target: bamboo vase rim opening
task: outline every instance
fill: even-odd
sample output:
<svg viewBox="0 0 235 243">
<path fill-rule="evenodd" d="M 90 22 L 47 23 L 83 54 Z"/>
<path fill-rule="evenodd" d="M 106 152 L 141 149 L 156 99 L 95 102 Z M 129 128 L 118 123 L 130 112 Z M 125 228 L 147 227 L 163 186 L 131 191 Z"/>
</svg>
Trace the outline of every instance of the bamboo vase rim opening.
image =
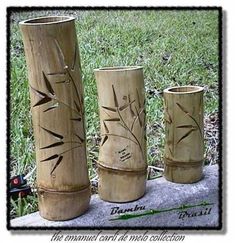
<svg viewBox="0 0 235 243">
<path fill-rule="evenodd" d="M 94 69 L 94 72 L 116 72 L 129 71 L 140 70 L 144 68 L 141 66 L 111 66 L 109 67 L 105 67 Z"/>
<path fill-rule="evenodd" d="M 57 24 L 67 22 L 74 21 L 75 19 L 75 17 L 67 16 L 42 16 L 44 17 L 40 17 L 29 19 L 19 22 L 20 25 L 29 25 L 33 26 L 40 25 L 44 25 Z"/>
<path fill-rule="evenodd" d="M 202 92 L 204 89 L 203 87 L 199 86 L 194 86 L 187 85 L 183 86 L 177 86 L 171 87 L 164 89 L 164 93 L 175 94 L 179 95 L 182 94 L 186 94 Z"/>
</svg>

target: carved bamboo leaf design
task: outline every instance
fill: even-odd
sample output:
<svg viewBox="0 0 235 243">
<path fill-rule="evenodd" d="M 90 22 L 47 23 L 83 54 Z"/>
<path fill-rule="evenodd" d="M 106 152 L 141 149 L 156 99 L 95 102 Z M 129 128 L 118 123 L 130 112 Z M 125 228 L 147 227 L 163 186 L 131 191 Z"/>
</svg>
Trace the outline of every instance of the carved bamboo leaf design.
<svg viewBox="0 0 235 243">
<path fill-rule="evenodd" d="M 63 84 L 69 82 L 68 80 L 63 80 L 61 81 L 57 81 L 54 83 L 59 84 Z"/>
<path fill-rule="evenodd" d="M 50 171 L 51 176 L 55 170 L 59 165 L 61 162 L 63 158 L 63 157 L 61 154 L 58 159 L 51 172 Z"/>
<path fill-rule="evenodd" d="M 114 85 L 112 85 L 113 97 L 114 103 L 114 107 L 102 106 L 101 106 L 106 114 L 105 110 L 115 112 L 115 117 L 108 118 L 103 120 L 104 128 L 106 132 L 106 134 L 102 134 L 101 136 L 105 136 L 104 137 L 101 142 L 101 146 L 108 140 L 109 136 L 115 136 L 124 138 L 129 140 L 135 143 L 139 147 L 142 157 L 144 158 L 143 150 L 141 144 L 139 140 L 133 132 L 132 130 L 135 122 L 138 118 L 141 129 L 143 127 L 143 123 L 140 117 L 140 114 L 144 111 L 144 107 L 138 111 L 135 105 L 137 115 L 134 111 L 133 112 L 132 105 L 137 101 L 135 100 L 131 101 L 130 94 L 128 94 L 128 103 L 124 104 L 124 105 L 119 107 L 119 105 Z M 115 134 L 110 134 L 106 122 L 119 122 L 118 124 L 124 128 L 130 135 L 132 138 L 127 137 Z M 127 108 L 128 106 L 130 109 L 130 113 L 131 115 L 134 119 L 132 123 L 132 128 L 130 128 L 124 119 L 121 112 Z M 137 105 L 141 106 L 141 103 Z"/>
<path fill-rule="evenodd" d="M 198 129 L 197 126 L 189 125 L 180 125 L 175 128 L 190 128 L 196 130 Z"/>
<path fill-rule="evenodd" d="M 53 155 L 43 160 L 40 161 L 43 162 L 44 162 L 52 160 L 59 157 L 59 156 L 60 155 L 57 154 Z"/>
<path fill-rule="evenodd" d="M 82 144 L 85 140 L 82 138 L 77 134 L 74 135 L 79 139 L 79 140 Z"/>
<path fill-rule="evenodd" d="M 202 134 L 201 128 L 200 127 L 198 123 L 194 117 L 180 104 L 178 103 L 176 103 L 179 108 L 188 116 L 193 120 L 197 127 L 200 133 L 201 137 L 203 137 Z"/>
<path fill-rule="evenodd" d="M 55 94 L 55 93 L 51 85 L 44 72 L 42 70 L 44 80 L 45 82 L 46 87 L 49 93 L 54 96 Z"/>
<path fill-rule="evenodd" d="M 120 135 L 110 133 L 106 133 L 101 135 L 102 136 L 112 136 L 110 137 L 114 136 L 112 137 L 117 137 L 121 138 L 126 139 L 133 142 L 134 143 L 138 146 L 138 143 L 134 140 L 128 137 L 127 137 Z"/>
<path fill-rule="evenodd" d="M 195 132 L 195 129 L 193 128 L 191 129 L 180 138 L 177 142 L 178 145 L 183 139 L 184 139 L 190 135 L 194 130 Z"/>
<path fill-rule="evenodd" d="M 69 120 L 75 121 L 79 121 L 80 122 L 81 121 L 81 117 L 77 117 L 79 118 L 72 118 Z"/>
<path fill-rule="evenodd" d="M 51 144 L 47 146 L 45 146 L 39 149 L 44 149 L 51 148 L 63 145 L 64 143 L 65 142 L 62 141 L 58 142 Z"/>
<path fill-rule="evenodd" d="M 44 97 L 44 98 L 40 100 L 34 105 L 32 106 L 34 107 L 39 106 L 43 104 L 45 104 L 51 101 L 51 98 L 47 97 Z"/>
<path fill-rule="evenodd" d="M 63 67 L 65 75 L 66 76 L 68 80 L 67 82 L 72 84 L 74 86 L 74 90 L 76 94 L 78 101 L 79 105 L 77 105 L 78 112 L 83 114 L 82 98 L 79 92 L 79 90 L 74 79 L 73 74 L 74 73 L 77 60 L 77 48 L 75 45 L 74 56 L 74 60 L 72 64 L 72 67 L 71 65 L 66 63 L 65 61 L 65 57 L 61 47 L 59 43 L 56 39 L 54 39 L 60 62 L 62 67 Z M 62 81 L 62 83 L 66 82 L 67 81 Z"/>
<path fill-rule="evenodd" d="M 119 125 L 123 127 L 125 130 L 129 131 L 127 127 L 120 122 Z"/>
<path fill-rule="evenodd" d="M 64 80 L 54 82 L 57 84 L 59 84 L 68 83 L 69 81 L 67 77 L 67 72 L 65 71 L 59 71 L 57 72 L 47 73 L 48 76 L 57 76 L 58 77 L 59 76 L 64 77 Z"/>
<path fill-rule="evenodd" d="M 132 108 L 132 104 L 130 104 L 130 108 L 131 116 L 134 117 L 135 117 L 135 114 Z M 128 94 L 128 99 L 129 103 L 131 103 L 130 94 Z"/>
<path fill-rule="evenodd" d="M 37 96 L 41 98 L 37 103 L 32 106 L 35 107 L 36 107 L 47 103 L 51 101 L 52 101 L 53 96 L 55 96 L 55 92 L 52 87 L 44 72 L 42 71 L 43 76 L 43 80 L 44 80 L 47 91 L 49 94 L 49 95 L 41 91 L 36 89 L 31 86 L 30 86 L 31 88 Z M 44 110 L 44 112 L 50 111 L 51 110 L 57 108 L 59 104 L 57 103 Z"/>
<path fill-rule="evenodd" d="M 59 81 L 55 81 L 56 84 L 60 84 L 69 83 L 70 81 L 68 77 L 67 76 L 67 72 L 65 71 L 61 72 L 47 73 L 48 76 L 52 75 L 50 76 L 58 76 L 56 77 L 61 76 L 65 77 L 64 78 L 64 79 Z"/>
<path fill-rule="evenodd" d="M 81 103 L 79 93 L 76 85 L 73 79 L 73 77 L 71 73 L 75 71 L 76 64 L 78 60 L 77 59 L 78 55 L 79 56 L 78 50 L 77 43 L 75 44 L 74 49 L 74 55 L 73 60 L 71 65 L 66 63 L 64 54 L 60 44 L 57 39 L 53 38 L 54 44 L 55 42 L 55 47 L 58 55 L 58 59 L 61 67 L 63 69 L 62 71 L 52 72 L 47 74 L 47 75 L 56 76 L 64 76 L 65 78 L 65 80 L 61 81 L 56 81 L 57 84 L 68 82 L 69 84 L 71 80 L 75 90 L 75 91 L 79 101 L 79 103 Z M 79 67 L 80 65 L 80 60 L 79 62 Z"/>
<path fill-rule="evenodd" d="M 52 174 L 61 162 L 63 158 L 62 154 L 64 154 L 73 150 L 74 149 L 75 149 L 81 146 L 82 145 L 77 145 L 79 146 L 73 147 L 58 154 L 55 154 L 43 160 L 40 161 L 43 162 L 47 162 L 51 160 L 53 160 L 57 158 L 58 158 L 58 159 L 52 170 L 50 174 Z"/>
<path fill-rule="evenodd" d="M 189 113 L 186 109 L 187 108 L 184 108 L 181 104 L 177 103 L 176 103 L 179 108 L 186 114 L 190 114 Z"/>
<path fill-rule="evenodd" d="M 141 128 L 142 128 L 143 125 L 140 117 L 137 109 L 135 105 L 135 108 L 138 120 Z"/>
<path fill-rule="evenodd" d="M 42 98 L 47 97 L 49 98 L 48 95 L 43 92 L 36 89 L 31 86 L 30 87 L 38 97 Z"/>
<path fill-rule="evenodd" d="M 106 133 L 109 133 L 109 130 L 104 120 L 103 123 Z"/>
<path fill-rule="evenodd" d="M 65 76 L 66 74 L 66 72 L 64 71 L 60 71 L 62 72 L 57 72 L 47 73 L 48 76 L 52 76 L 56 75 L 57 76 Z"/>
<path fill-rule="evenodd" d="M 130 102 L 129 102 L 126 104 L 120 107 L 119 110 L 122 111 L 124 110 L 133 103 L 136 101 L 134 100 Z"/>
<path fill-rule="evenodd" d="M 138 116 L 137 115 L 133 121 L 132 125 L 131 126 L 131 130 L 132 132 L 136 121 L 138 118 L 139 116 L 140 118 L 140 116 L 143 112 L 145 115 L 145 111 L 144 107 L 138 112 Z"/>
<path fill-rule="evenodd" d="M 116 112 L 116 108 L 109 107 L 105 106 L 101 106 L 102 108 L 113 112 Z"/>
<path fill-rule="evenodd" d="M 33 107 L 40 106 L 40 105 L 45 104 L 51 101 L 52 100 L 48 95 L 43 92 L 36 89 L 31 86 L 30 86 L 31 88 L 37 96 L 41 98 L 37 103 L 33 105 Z"/>
<path fill-rule="evenodd" d="M 107 112 L 104 110 L 104 112 L 107 116 L 111 118 L 111 115 Z"/>
<path fill-rule="evenodd" d="M 104 144 L 108 139 L 108 135 L 104 136 L 104 137 L 101 143 L 101 146 L 105 145 Z"/>
<path fill-rule="evenodd" d="M 77 49 L 77 45 L 75 42 L 74 53 L 74 57 L 71 66 L 65 62 L 65 56 L 59 43 L 56 39 L 54 39 L 55 47 L 57 52 L 59 63 L 63 70 L 56 72 L 45 73 L 42 70 L 43 82 L 44 80 L 45 93 L 32 87 L 31 88 L 40 99 L 34 106 L 38 106 L 53 101 L 53 104 L 51 104 L 42 112 L 47 112 L 56 108 L 61 104 L 72 110 L 77 113 L 77 118 L 76 116 L 69 119 L 76 121 L 81 121 L 82 119 L 83 110 L 82 101 L 80 96 L 79 91 L 73 76 L 73 72 L 75 71 L 77 60 L 79 54 Z M 62 146 L 67 143 L 71 144 L 76 143 L 79 145 L 75 147 L 68 146 L 70 148 L 59 153 L 56 153 L 48 157 L 41 160 L 41 162 L 48 162 L 57 159 L 57 160 L 50 174 L 54 172 L 64 158 L 63 154 L 67 153 L 81 146 L 85 140 L 79 136 L 80 135 L 75 134 L 79 141 L 64 141 L 64 136 L 58 133 L 48 129 L 44 127 L 40 127 L 51 136 L 59 141 L 50 144 L 42 147 L 39 149 L 47 149 L 56 148 Z M 72 84 L 77 96 L 78 104 L 74 99 L 74 108 L 60 100 L 56 96 L 55 90 L 53 89 L 53 85 L 48 78 L 50 76 L 55 76 L 55 77 L 59 76 L 64 77 L 62 81 L 58 80 L 54 83 L 60 84 L 58 83 L 63 83 L 67 82 Z"/>
<path fill-rule="evenodd" d="M 115 90 L 113 84 L 112 86 L 113 94 L 115 107 L 119 107 L 118 101 L 117 98 Z"/>
<path fill-rule="evenodd" d="M 59 105 L 59 103 L 55 103 L 57 104 L 54 104 L 43 111 L 45 112 L 49 111 L 53 109 L 56 109 Z"/>
<path fill-rule="evenodd" d="M 59 134 L 47 129 L 43 127 L 41 127 L 42 129 L 51 135 L 55 137 L 55 138 L 60 140 L 63 139 L 63 136 Z"/>
<path fill-rule="evenodd" d="M 112 121 L 110 122 L 116 121 L 120 121 L 120 118 L 116 117 L 117 118 L 112 118 L 108 119 L 110 118 L 103 120 L 106 121 Z"/>
</svg>

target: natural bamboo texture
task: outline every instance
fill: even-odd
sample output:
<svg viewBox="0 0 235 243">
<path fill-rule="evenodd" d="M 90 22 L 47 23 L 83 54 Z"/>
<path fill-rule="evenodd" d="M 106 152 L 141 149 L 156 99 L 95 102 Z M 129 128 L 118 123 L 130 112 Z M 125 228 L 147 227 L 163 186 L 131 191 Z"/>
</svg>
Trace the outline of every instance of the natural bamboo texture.
<svg viewBox="0 0 235 243">
<path fill-rule="evenodd" d="M 98 192 L 101 199 L 113 202 L 123 202 L 132 201 L 137 199 L 144 195 L 146 183 L 146 171 L 147 167 L 146 156 L 145 116 L 145 106 L 144 85 L 143 72 L 142 67 L 108 67 L 94 70 L 97 83 L 99 104 L 101 132 L 101 140 L 98 164 L 99 181 Z"/>
<path fill-rule="evenodd" d="M 74 18 L 70 17 L 56 16 L 51 17 L 45 17 L 27 20 L 20 23 L 20 28 L 22 32 L 28 72 L 30 90 L 31 106 L 36 152 L 37 174 L 37 183 L 39 199 L 39 205 L 40 215 L 45 218 L 51 220 L 64 220 L 76 217 L 83 213 L 87 210 L 90 199 L 90 183 L 88 177 L 88 173 L 86 155 L 86 142 L 84 124 L 83 90 L 81 76 L 81 70 L 79 52 L 75 30 Z"/>
<path fill-rule="evenodd" d="M 204 156 L 203 113 L 203 88 L 196 86 L 183 86 L 179 87 L 173 87 L 164 90 L 164 109 L 166 133 L 164 158 L 165 164 L 164 174 L 166 179 L 178 183 L 192 183 L 201 179 Z"/>
</svg>

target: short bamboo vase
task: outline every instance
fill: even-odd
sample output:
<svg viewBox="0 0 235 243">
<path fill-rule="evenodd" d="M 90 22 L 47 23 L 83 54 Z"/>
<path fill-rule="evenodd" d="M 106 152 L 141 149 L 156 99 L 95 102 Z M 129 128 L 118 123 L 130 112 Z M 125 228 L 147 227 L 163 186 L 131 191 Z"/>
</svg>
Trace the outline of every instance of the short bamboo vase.
<svg viewBox="0 0 235 243">
<path fill-rule="evenodd" d="M 178 183 L 193 183 L 200 180 L 202 178 L 202 174 L 204 155 L 203 120 L 203 88 L 196 86 L 182 86 L 180 87 L 173 87 L 164 90 L 164 112 L 165 118 L 166 136 L 164 158 L 165 165 L 164 174 L 167 180 Z"/>
<path fill-rule="evenodd" d="M 144 84 L 142 67 L 108 67 L 94 70 L 97 83 L 99 104 L 101 132 L 101 140 L 98 164 L 99 181 L 98 186 L 98 192 L 101 199 L 112 202 L 123 202 L 132 201 L 137 199 L 144 195 L 146 183 L 146 172 L 147 168 L 146 155 L 145 117 L 145 107 Z"/>
<path fill-rule="evenodd" d="M 37 170 L 37 182 L 39 201 L 39 207 L 40 215 L 49 220 L 66 220 L 79 216 L 87 210 L 90 199 L 90 183 L 88 178 L 88 174 L 86 156 L 86 142 L 84 126 L 84 116 L 83 93 L 80 64 L 80 59 L 75 30 L 74 18 L 70 17 L 54 16 L 31 19 L 21 22 L 20 27 L 23 37 L 24 47 L 28 69 L 28 73 L 30 88 L 31 107 L 35 141 Z"/>
</svg>

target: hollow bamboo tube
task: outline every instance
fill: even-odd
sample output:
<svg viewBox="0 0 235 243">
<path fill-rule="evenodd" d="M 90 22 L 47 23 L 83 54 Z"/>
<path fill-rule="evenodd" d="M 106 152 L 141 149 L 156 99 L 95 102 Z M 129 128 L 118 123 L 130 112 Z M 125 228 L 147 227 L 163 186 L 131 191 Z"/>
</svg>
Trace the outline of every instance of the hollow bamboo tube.
<svg viewBox="0 0 235 243">
<path fill-rule="evenodd" d="M 88 207 L 90 199 L 90 183 L 88 178 L 88 174 L 86 156 L 86 142 L 84 124 L 84 116 L 83 93 L 79 52 L 75 30 L 74 18 L 61 16 L 52 16 L 32 19 L 20 22 L 20 28 L 22 33 L 25 53 L 28 70 L 33 125 L 36 151 L 37 175 L 37 182 L 39 201 L 39 207 L 40 215 L 45 218 L 51 220 L 66 220 L 78 216 L 86 211 Z"/>
<path fill-rule="evenodd" d="M 146 153 L 145 118 L 145 107 L 144 84 L 142 67 L 108 67 L 94 70 L 97 83 L 99 104 L 101 132 L 101 141 L 99 154 L 98 167 L 99 178 L 98 189 L 99 196 L 104 200 L 112 202 L 123 202 L 132 201 L 137 199 L 144 195 L 146 182 L 146 174 L 147 170 Z"/>
<path fill-rule="evenodd" d="M 180 87 L 172 87 L 164 90 L 164 111 L 166 132 L 166 136 L 164 157 L 165 165 L 164 174 L 166 179 L 178 183 L 192 183 L 201 179 L 202 175 L 202 169 L 204 156 L 203 119 L 203 88 L 196 86 L 182 86 Z"/>
</svg>

